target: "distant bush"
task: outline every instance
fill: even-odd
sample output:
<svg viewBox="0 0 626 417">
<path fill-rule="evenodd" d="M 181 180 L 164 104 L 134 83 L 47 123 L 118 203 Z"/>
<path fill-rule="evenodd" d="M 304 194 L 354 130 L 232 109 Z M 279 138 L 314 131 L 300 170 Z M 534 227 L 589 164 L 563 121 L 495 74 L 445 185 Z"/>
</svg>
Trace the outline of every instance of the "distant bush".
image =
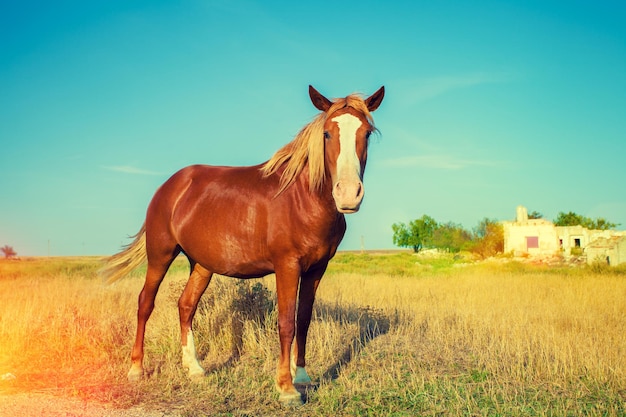
<svg viewBox="0 0 626 417">
<path fill-rule="evenodd" d="M 18 255 L 17 254 L 13 248 L 13 247 L 6 245 L 4 247 L 0 248 L 0 251 L 3 252 L 4 255 L 6 259 L 10 259 L 15 257 Z"/>
<path fill-rule="evenodd" d="M 424 215 L 420 218 L 412 221 L 408 225 L 403 223 L 396 223 L 392 224 L 393 234 L 393 244 L 402 247 L 411 247 L 416 253 L 428 248 L 437 249 L 452 253 L 458 253 L 462 251 L 469 251 L 483 258 L 489 257 L 504 252 L 504 235 L 502 226 L 498 221 L 486 218 L 480 222 L 473 232 L 464 229 L 462 225 L 451 222 L 439 223 L 430 216 Z"/>
<path fill-rule="evenodd" d="M 474 245 L 471 250 L 476 254 L 483 258 L 494 256 L 504 251 L 504 233 L 502 224 L 494 220 L 485 218 L 478 226 L 475 232 L 475 236 Z"/>
<path fill-rule="evenodd" d="M 580 247 L 572 247 L 570 250 L 570 255 L 575 256 L 582 256 L 583 254 L 583 249 Z"/>
</svg>

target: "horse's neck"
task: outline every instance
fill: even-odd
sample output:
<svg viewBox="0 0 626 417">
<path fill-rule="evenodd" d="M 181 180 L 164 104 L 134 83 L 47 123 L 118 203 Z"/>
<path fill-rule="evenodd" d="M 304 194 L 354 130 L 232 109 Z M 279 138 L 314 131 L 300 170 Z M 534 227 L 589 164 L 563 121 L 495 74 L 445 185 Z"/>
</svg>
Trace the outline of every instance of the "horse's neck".
<svg viewBox="0 0 626 417">
<path fill-rule="evenodd" d="M 297 194 L 296 198 L 300 201 L 307 205 L 316 212 L 321 221 L 332 223 L 336 222 L 338 217 L 342 216 L 337 210 L 332 194 L 332 181 L 328 174 L 319 190 L 309 190 L 308 169 L 305 168 L 299 176 L 297 180 L 292 184 L 293 192 Z"/>
<path fill-rule="evenodd" d="M 319 190 L 311 190 L 309 186 L 309 173 L 307 164 L 298 175 L 293 183 L 279 194 L 276 194 L 280 187 L 280 179 L 284 171 L 284 166 L 277 169 L 271 176 L 271 180 L 274 184 L 275 189 L 271 193 L 274 198 L 287 199 L 284 201 L 291 201 L 292 216 L 297 216 L 302 213 L 306 218 L 302 219 L 308 223 L 316 219 L 320 222 L 320 227 L 323 224 L 330 225 L 334 225 L 343 215 L 338 212 L 332 195 L 332 179 L 327 174 Z"/>
<path fill-rule="evenodd" d="M 291 197 L 291 218 L 302 226 L 302 232 L 307 234 L 311 244 L 319 250 L 325 248 L 334 253 L 343 238 L 346 229 L 345 216 L 337 211 L 336 205 L 332 193 L 332 180 L 327 177 L 320 190 L 310 190 L 308 180 L 298 179 L 288 190 L 293 193 Z M 308 172 L 303 172 L 300 176 L 308 176 Z"/>
</svg>

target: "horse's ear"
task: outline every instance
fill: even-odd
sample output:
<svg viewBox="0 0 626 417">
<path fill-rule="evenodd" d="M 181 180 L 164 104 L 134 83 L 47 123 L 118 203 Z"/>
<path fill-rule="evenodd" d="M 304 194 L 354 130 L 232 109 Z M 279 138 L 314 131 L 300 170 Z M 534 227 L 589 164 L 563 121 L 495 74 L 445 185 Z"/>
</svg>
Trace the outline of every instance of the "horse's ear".
<svg viewBox="0 0 626 417">
<path fill-rule="evenodd" d="M 325 97 L 320 93 L 313 87 L 309 84 L 309 95 L 314 106 L 318 109 L 325 112 L 332 106 L 332 102 Z"/>
<path fill-rule="evenodd" d="M 364 101 L 369 111 L 372 112 L 376 110 L 378 108 L 382 101 L 384 97 L 385 89 L 383 85 L 382 87 Z"/>
</svg>

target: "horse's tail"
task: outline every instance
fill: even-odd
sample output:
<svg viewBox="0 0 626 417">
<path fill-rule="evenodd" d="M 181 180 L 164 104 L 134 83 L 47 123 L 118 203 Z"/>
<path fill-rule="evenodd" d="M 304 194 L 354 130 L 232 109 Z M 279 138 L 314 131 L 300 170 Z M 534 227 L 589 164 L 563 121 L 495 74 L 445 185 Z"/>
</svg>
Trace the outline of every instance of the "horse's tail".
<svg viewBox="0 0 626 417">
<path fill-rule="evenodd" d="M 139 266 L 147 259 L 146 249 L 146 245 L 145 222 L 138 233 L 133 236 L 134 240 L 129 244 L 120 252 L 104 260 L 107 263 L 99 270 L 99 274 L 109 284 L 114 282 L 126 275 Z"/>
</svg>

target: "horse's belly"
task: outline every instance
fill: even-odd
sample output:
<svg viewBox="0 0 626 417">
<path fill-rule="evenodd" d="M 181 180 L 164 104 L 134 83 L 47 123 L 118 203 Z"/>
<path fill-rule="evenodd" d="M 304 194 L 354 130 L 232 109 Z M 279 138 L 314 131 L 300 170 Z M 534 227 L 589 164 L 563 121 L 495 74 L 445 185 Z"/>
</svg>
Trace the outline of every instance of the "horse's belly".
<svg viewBox="0 0 626 417">
<path fill-rule="evenodd" d="M 274 271 L 271 265 L 263 263 L 211 263 L 207 264 L 200 262 L 202 266 L 211 271 L 218 274 L 230 277 L 247 279 L 250 278 L 258 278 L 263 277 L 274 272 Z"/>
<path fill-rule="evenodd" d="M 246 249 L 240 245 L 225 246 L 223 241 L 220 245 L 214 244 L 204 247 L 202 251 L 192 250 L 187 254 L 194 260 L 210 271 L 221 275 L 238 278 L 257 278 L 265 276 L 274 272 L 273 264 L 261 252 L 250 247 Z"/>
</svg>

